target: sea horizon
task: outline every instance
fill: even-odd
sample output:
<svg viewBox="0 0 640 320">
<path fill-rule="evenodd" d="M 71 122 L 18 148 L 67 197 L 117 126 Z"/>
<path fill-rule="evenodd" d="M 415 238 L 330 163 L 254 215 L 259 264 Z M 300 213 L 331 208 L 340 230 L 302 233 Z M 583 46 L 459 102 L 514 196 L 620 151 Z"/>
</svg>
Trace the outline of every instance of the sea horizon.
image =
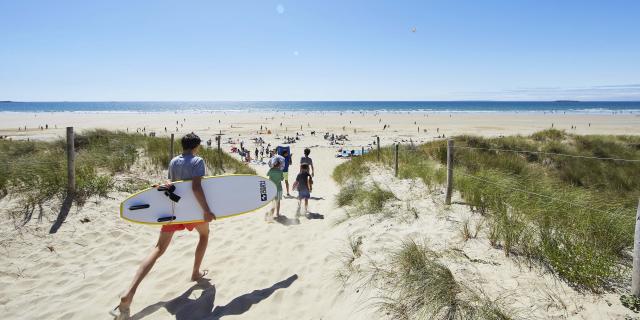
<svg viewBox="0 0 640 320">
<path fill-rule="evenodd" d="M 475 100 L 429 101 L 357 101 L 352 101 L 53 101 L 49 102 L 41 101 L 36 102 L 22 101 L 0 101 L 0 112 L 95 112 L 99 113 L 110 112 L 128 112 L 139 113 L 190 112 L 195 113 L 218 112 L 369 112 L 431 112 L 436 113 L 449 112 L 454 113 L 463 112 L 467 113 L 504 112 L 512 113 L 529 112 L 569 113 L 586 114 L 640 113 L 640 101 L 587 101 L 567 100 L 545 101 L 517 101 Z"/>
</svg>

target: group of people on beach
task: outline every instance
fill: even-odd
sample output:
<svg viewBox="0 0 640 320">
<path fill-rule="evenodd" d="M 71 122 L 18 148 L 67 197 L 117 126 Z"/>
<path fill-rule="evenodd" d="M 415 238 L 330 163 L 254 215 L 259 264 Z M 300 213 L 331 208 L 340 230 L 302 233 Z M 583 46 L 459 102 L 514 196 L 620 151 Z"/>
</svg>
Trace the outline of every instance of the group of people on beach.
<svg viewBox="0 0 640 320">
<path fill-rule="evenodd" d="M 281 217 L 280 212 L 280 203 L 283 194 L 282 183 L 284 181 L 286 188 L 287 196 L 291 197 L 288 178 L 290 165 L 292 164 L 292 156 L 288 150 L 283 150 L 281 154 L 276 151 L 273 157 L 269 160 L 268 164 L 270 169 L 267 174 L 271 181 L 275 183 L 277 188 L 277 194 L 274 203 L 274 207 L 265 216 L 265 220 L 272 222 L 274 218 L 277 219 Z M 309 215 L 308 202 L 313 186 L 314 167 L 312 159 L 309 157 L 311 149 L 307 148 L 304 151 L 304 155 L 300 160 L 299 172 L 291 188 L 298 191 L 298 206 L 296 214 L 297 219 L 301 214 L 301 205 L 304 200 L 305 214 Z"/>
<path fill-rule="evenodd" d="M 201 265 L 207 248 L 209 237 L 209 223 L 217 218 L 209 207 L 202 186 L 202 180 L 205 175 L 205 164 L 203 159 L 197 155 L 201 144 L 201 139 L 194 132 L 181 137 L 182 153 L 170 160 L 168 171 L 168 179 L 165 183 L 164 187 L 170 187 L 172 182 L 182 180 L 191 180 L 193 193 L 203 212 L 203 222 L 163 225 L 156 244 L 149 254 L 141 263 L 130 285 L 120 296 L 120 303 L 109 312 L 116 319 L 128 319 L 130 314 L 130 306 L 139 285 L 153 267 L 158 258 L 163 255 L 170 243 L 175 232 L 183 230 L 196 230 L 200 238 L 196 247 L 191 279 L 193 281 L 197 281 L 207 276 L 207 270 L 201 270 Z M 266 176 L 277 185 L 277 193 L 273 208 L 267 212 L 266 217 L 267 221 L 273 221 L 273 216 L 275 211 L 276 218 L 280 217 L 280 203 L 283 193 L 282 184 L 283 180 L 286 186 L 287 196 L 291 197 L 289 188 L 288 173 L 292 163 L 292 156 L 286 148 L 279 155 L 274 148 L 274 154 L 269 161 L 269 169 Z M 298 191 L 298 208 L 296 216 L 300 216 L 302 201 L 305 206 L 305 211 L 308 215 L 308 202 L 312 190 L 314 173 L 313 162 L 310 156 L 310 149 L 306 148 L 300 160 L 300 170 L 291 189 Z"/>
</svg>

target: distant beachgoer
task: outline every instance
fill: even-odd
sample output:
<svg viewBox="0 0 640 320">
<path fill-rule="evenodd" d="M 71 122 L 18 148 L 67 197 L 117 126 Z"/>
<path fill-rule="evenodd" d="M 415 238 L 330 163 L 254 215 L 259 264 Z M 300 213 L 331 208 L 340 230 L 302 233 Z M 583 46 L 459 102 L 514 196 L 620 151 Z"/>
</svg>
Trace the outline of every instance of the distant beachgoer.
<svg viewBox="0 0 640 320">
<path fill-rule="evenodd" d="M 304 199 L 305 209 L 305 213 L 307 214 L 309 213 L 308 206 L 308 202 L 312 189 L 313 181 L 312 177 L 309 173 L 309 165 L 305 163 L 306 164 L 301 165 L 301 172 L 297 175 L 296 180 L 293 185 L 293 189 L 298 190 L 298 206 L 296 216 L 299 216 L 302 202 Z"/>
<path fill-rule="evenodd" d="M 255 153 L 255 159 L 257 160 L 258 159 L 259 151 L 257 147 L 256 146 Z"/>
<path fill-rule="evenodd" d="M 199 241 L 196 248 L 191 280 L 196 281 L 207 275 L 207 271 L 199 271 L 207 247 L 209 235 L 209 222 L 216 219 L 214 214 L 209 207 L 201 183 L 202 178 L 205 174 L 205 165 L 204 160 L 196 155 L 199 149 L 201 140 L 196 134 L 190 133 L 181 138 L 181 143 L 183 150 L 182 154 L 175 157 L 169 162 L 168 177 L 171 181 L 186 180 L 191 179 L 193 192 L 203 212 L 203 218 L 206 222 L 195 223 L 162 225 L 157 243 L 150 254 L 143 261 L 139 267 L 129 288 L 121 295 L 119 305 L 109 313 L 118 318 L 128 318 L 131 303 L 139 285 L 152 268 L 157 260 L 167 250 L 175 231 L 196 229 L 199 235 Z M 168 180 L 164 185 L 172 185 Z"/>
<path fill-rule="evenodd" d="M 311 168 L 311 175 L 313 178 L 315 169 L 314 171 L 313 161 L 309 156 L 311 150 L 309 148 L 305 148 L 304 151 L 304 155 L 305 156 L 301 157 L 300 162 L 301 165 L 306 164 Z"/>
</svg>

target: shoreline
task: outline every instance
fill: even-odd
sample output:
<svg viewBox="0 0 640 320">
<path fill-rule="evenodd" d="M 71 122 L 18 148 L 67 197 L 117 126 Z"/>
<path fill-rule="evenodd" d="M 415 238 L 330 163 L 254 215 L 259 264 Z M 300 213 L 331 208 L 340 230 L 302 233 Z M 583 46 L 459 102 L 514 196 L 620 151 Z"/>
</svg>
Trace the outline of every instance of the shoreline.
<svg viewBox="0 0 640 320">
<path fill-rule="evenodd" d="M 185 114 L 223 114 L 227 113 L 246 114 L 266 113 L 271 114 L 308 114 L 312 113 L 319 114 L 428 114 L 454 114 L 477 115 L 495 114 L 514 115 L 520 115 L 524 114 L 537 115 L 553 114 L 560 115 L 618 115 L 629 114 L 640 116 L 640 109 L 626 109 L 622 110 L 606 109 L 593 110 L 585 109 L 576 110 L 568 109 L 546 110 L 428 110 L 424 109 L 406 110 L 393 110 L 383 109 L 371 110 L 367 109 L 351 110 L 306 110 L 270 109 L 260 110 L 256 109 L 246 110 L 228 110 L 224 109 L 214 110 L 205 110 L 190 109 L 186 110 L 167 111 L 117 110 L 71 110 L 49 111 L 45 110 L 35 111 L 24 111 L 0 110 L 0 115 L 5 114 L 83 114 L 91 115 L 96 114 L 141 114 L 150 115 Z"/>
</svg>

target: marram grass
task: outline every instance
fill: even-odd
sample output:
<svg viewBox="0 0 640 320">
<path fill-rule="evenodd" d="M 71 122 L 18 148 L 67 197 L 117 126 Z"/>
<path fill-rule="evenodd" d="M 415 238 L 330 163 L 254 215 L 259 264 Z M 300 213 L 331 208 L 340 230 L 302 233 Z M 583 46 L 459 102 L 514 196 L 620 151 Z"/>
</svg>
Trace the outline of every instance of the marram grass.
<svg viewBox="0 0 640 320">
<path fill-rule="evenodd" d="M 476 292 L 458 281 L 447 266 L 440 262 L 438 254 L 428 249 L 425 245 L 419 244 L 411 239 L 402 243 L 399 249 L 390 254 L 388 263 L 383 267 L 374 268 L 369 281 L 382 292 L 381 301 L 378 305 L 379 310 L 394 319 L 440 319 L 445 320 L 462 319 L 506 319 L 512 318 L 501 306 Z"/>
<path fill-rule="evenodd" d="M 116 185 L 113 175 L 129 172 L 134 164 L 142 158 L 148 158 L 152 165 L 161 170 L 166 169 L 169 161 L 170 138 L 151 137 L 140 134 L 131 134 L 120 131 L 112 131 L 97 129 L 84 131 L 76 135 L 74 143 L 76 151 L 76 193 L 73 201 L 80 206 L 93 197 L 107 197 L 109 192 L 114 190 L 131 191 L 144 186 L 145 179 L 124 179 L 129 185 Z M 67 194 L 66 143 L 62 140 L 50 142 L 40 141 L 16 141 L 0 140 L 0 198 L 7 196 L 16 199 L 17 206 L 11 210 L 13 215 L 22 216 L 18 225 L 27 223 L 35 208 L 41 208 L 44 203 L 50 201 L 62 201 Z M 226 173 L 248 173 L 255 174 L 254 170 L 225 153 L 202 147 L 200 154 L 205 160 L 211 175 Z M 181 152 L 177 141 L 174 146 L 175 153 Z"/>
<path fill-rule="evenodd" d="M 621 279 L 621 271 L 628 262 L 627 255 L 632 246 L 635 211 L 640 193 L 640 163 L 567 157 L 538 153 L 524 153 L 456 148 L 454 159 L 454 188 L 474 211 L 486 216 L 484 227 L 492 245 L 503 250 L 505 254 L 524 259 L 529 262 L 542 264 L 574 286 L 600 292 Z M 503 149 L 565 154 L 579 156 L 606 158 L 640 159 L 640 136 L 579 136 L 556 130 L 546 130 L 527 136 L 514 136 L 498 138 L 487 138 L 472 136 L 455 137 L 455 146 L 491 149 Z M 401 145 L 399 161 L 399 178 L 419 178 L 429 187 L 442 186 L 446 179 L 446 142 L 436 141 L 412 148 Z M 378 164 L 393 168 L 393 147 L 382 148 L 380 163 L 374 152 L 338 166 L 333 177 L 345 186 L 361 177 L 370 165 Z"/>
</svg>

